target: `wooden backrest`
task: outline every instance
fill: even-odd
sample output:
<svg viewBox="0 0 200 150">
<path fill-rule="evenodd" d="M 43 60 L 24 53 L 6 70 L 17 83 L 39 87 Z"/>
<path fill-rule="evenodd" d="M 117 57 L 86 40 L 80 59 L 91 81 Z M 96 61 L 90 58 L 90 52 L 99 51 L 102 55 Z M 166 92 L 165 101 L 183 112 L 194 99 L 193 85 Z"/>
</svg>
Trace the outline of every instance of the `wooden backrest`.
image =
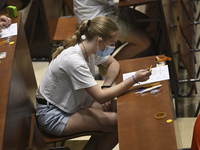
<svg viewBox="0 0 200 150">
<path fill-rule="evenodd" d="M 58 19 L 59 18 L 61 13 L 61 9 L 62 5 L 60 5 L 59 0 L 40 0 L 41 2 L 41 7 L 44 19 L 46 25 L 49 38 L 50 43 L 54 42 L 53 41 L 53 38 L 56 30 Z"/>
<path fill-rule="evenodd" d="M 180 57 L 184 66 L 188 73 L 190 78 L 193 79 L 195 79 L 195 68 L 194 64 L 196 60 L 194 53 L 189 50 L 192 48 L 193 36 L 193 29 L 191 23 L 190 25 L 190 20 L 187 16 L 187 9 L 184 9 L 184 4 L 182 0 L 178 0 L 177 3 L 177 43 L 179 54 Z M 193 84 L 195 88 L 195 92 L 197 95 L 197 89 L 195 83 L 195 81 Z"/>
<path fill-rule="evenodd" d="M 62 2 L 64 1 L 54 0 L 40 0 L 42 6 L 41 6 L 45 23 L 46 24 L 49 40 L 49 41 L 52 45 L 53 41 L 63 41 L 70 36 L 72 36 L 74 32 L 75 32 L 78 25 L 78 23 L 76 19 L 76 17 L 59 17 L 61 16 L 62 6 Z M 71 0 L 67 0 L 66 3 L 69 9 L 73 12 L 73 1 Z"/>
<path fill-rule="evenodd" d="M 71 14 L 74 15 L 73 6 L 73 0 L 64 0 L 65 5 L 67 6 Z"/>
<path fill-rule="evenodd" d="M 194 34 L 194 26 L 191 24 L 193 16 L 195 16 L 191 13 L 192 5 L 191 7 L 191 2 L 184 3 L 182 0 L 178 0 L 177 8 L 178 6 L 177 13 L 177 17 L 180 23 L 179 26 L 180 24 L 180 30 L 186 41 L 190 48 L 194 47 L 193 46 Z"/>
</svg>

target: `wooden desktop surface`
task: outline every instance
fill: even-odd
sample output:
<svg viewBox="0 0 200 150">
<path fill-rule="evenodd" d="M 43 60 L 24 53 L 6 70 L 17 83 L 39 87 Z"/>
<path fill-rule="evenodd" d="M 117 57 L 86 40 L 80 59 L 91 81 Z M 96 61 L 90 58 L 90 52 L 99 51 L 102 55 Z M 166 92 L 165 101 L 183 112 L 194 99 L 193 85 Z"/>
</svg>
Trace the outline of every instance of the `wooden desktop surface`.
<svg viewBox="0 0 200 150">
<path fill-rule="evenodd" d="M 174 126 L 174 122 L 166 123 L 166 120 L 173 119 L 168 81 L 161 81 L 162 87 L 161 86 L 162 92 L 152 95 L 148 92 L 149 93 L 140 94 L 136 95 L 135 92 L 138 91 L 136 88 L 132 88 L 125 93 L 117 98 L 118 121 L 119 143 L 120 150 L 132 150 L 130 149 L 139 150 L 177 150 L 177 145 Z M 121 69 L 118 77 L 116 82 L 118 83 L 122 81 L 122 74 L 129 72 L 136 71 L 142 68 L 148 68 L 152 63 L 155 68 L 155 55 L 150 57 L 146 57 L 134 59 L 119 61 Z M 165 112 L 167 116 L 163 119 L 159 120 L 154 117 L 157 112 Z"/>
<path fill-rule="evenodd" d="M 6 58 L 0 59 L 1 62 L 0 67 L 0 150 L 23 150 L 28 149 L 30 130 L 31 120 L 31 116 L 35 109 L 34 105 L 35 99 L 35 94 L 37 87 L 36 81 L 33 69 L 32 63 L 26 38 L 23 25 L 21 21 L 21 17 L 22 13 L 18 12 L 18 17 L 12 19 L 12 23 L 17 23 L 17 35 L 11 37 L 13 42 L 14 40 L 14 44 L 6 44 L 0 45 L 0 53 L 7 52 Z M 33 144 L 33 150 L 39 149 L 40 150 L 47 149 L 47 146 L 41 136 L 35 124 Z M 5 40 L 8 38 L 1 38 L 0 42 Z"/>
</svg>

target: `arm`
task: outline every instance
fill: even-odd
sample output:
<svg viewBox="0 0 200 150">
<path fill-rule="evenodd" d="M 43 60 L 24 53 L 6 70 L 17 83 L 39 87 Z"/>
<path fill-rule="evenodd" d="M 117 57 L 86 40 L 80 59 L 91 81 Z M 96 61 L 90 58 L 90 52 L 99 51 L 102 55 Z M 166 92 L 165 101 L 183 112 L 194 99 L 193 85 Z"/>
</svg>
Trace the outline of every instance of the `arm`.
<svg viewBox="0 0 200 150">
<path fill-rule="evenodd" d="M 135 82 L 132 77 L 129 77 L 129 78 L 117 85 L 110 88 L 107 88 L 103 90 L 97 85 L 94 86 L 89 88 L 86 88 L 86 90 L 95 100 L 101 104 L 102 104 L 109 101 L 125 92 L 126 91 L 135 84 Z M 134 76 L 135 78 L 138 82 L 142 82 L 148 80 L 150 75 L 151 75 L 151 71 L 150 71 L 147 69 L 142 69 L 138 71 L 137 71 Z"/>
<path fill-rule="evenodd" d="M 112 85 L 116 78 L 119 72 L 120 68 L 120 66 L 118 62 L 111 56 L 110 55 L 108 59 L 105 63 L 101 64 L 107 68 L 107 76 L 104 82 L 103 86 L 112 86 Z"/>
</svg>

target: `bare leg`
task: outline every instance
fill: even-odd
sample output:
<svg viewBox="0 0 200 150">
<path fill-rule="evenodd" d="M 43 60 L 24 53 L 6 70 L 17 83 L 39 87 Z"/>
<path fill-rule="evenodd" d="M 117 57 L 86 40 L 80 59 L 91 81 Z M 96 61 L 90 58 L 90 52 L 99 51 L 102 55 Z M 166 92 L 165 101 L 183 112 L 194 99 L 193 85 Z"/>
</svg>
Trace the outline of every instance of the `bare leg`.
<svg viewBox="0 0 200 150">
<path fill-rule="evenodd" d="M 148 49 L 151 45 L 151 39 L 149 35 L 144 31 L 136 27 L 133 28 L 133 29 L 128 35 L 124 41 L 130 43 L 128 44 L 122 48 L 118 54 L 115 57 L 116 60 L 121 60 L 128 59 L 132 58 Z"/>
<path fill-rule="evenodd" d="M 106 112 L 102 111 L 102 107 L 97 103 L 95 103 L 95 104 L 90 107 L 92 108 L 84 108 L 73 114 L 70 118 L 64 130 L 62 135 L 68 135 L 77 133 L 81 132 L 92 131 L 101 131 L 104 133 L 101 138 L 96 136 L 93 136 L 86 145 L 84 149 L 91 150 L 112 150 L 118 142 L 117 122 L 117 113 L 113 112 Z"/>
</svg>

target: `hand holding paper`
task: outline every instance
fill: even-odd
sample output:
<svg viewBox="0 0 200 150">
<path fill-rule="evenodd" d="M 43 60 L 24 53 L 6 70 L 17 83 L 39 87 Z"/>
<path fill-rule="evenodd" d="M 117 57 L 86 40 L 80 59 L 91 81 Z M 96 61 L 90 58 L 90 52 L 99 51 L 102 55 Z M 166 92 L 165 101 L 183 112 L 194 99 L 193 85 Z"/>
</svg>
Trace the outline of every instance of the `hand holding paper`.
<svg viewBox="0 0 200 150">
<path fill-rule="evenodd" d="M 142 69 L 140 70 L 136 72 L 135 72 L 134 76 L 138 83 L 139 82 L 143 82 L 149 79 L 150 74 L 151 76 L 151 71 L 150 71 L 147 69 Z"/>
<path fill-rule="evenodd" d="M 151 68 L 152 73 L 151 74 L 149 77 L 149 80 L 148 78 L 146 79 L 147 81 L 141 79 L 136 77 L 137 80 L 141 80 L 139 81 L 137 81 L 141 83 L 139 85 L 138 83 L 133 86 L 135 86 L 145 84 L 156 82 L 158 82 L 164 80 L 168 80 L 169 78 L 169 76 L 168 65 L 164 65 L 166 66 Z M 136 76 L 138 75 L 136 73 L 138 72 L 129 72 L 131 73 L 127 73 L 123 74 L 123 80 L 124 80 L 133 75 Z M 145 72 L 141 72 L 139 73 L 143 73 Z M 146 77 L 144 76 L 143 76 L 144 78 Z"/>
</svg>

